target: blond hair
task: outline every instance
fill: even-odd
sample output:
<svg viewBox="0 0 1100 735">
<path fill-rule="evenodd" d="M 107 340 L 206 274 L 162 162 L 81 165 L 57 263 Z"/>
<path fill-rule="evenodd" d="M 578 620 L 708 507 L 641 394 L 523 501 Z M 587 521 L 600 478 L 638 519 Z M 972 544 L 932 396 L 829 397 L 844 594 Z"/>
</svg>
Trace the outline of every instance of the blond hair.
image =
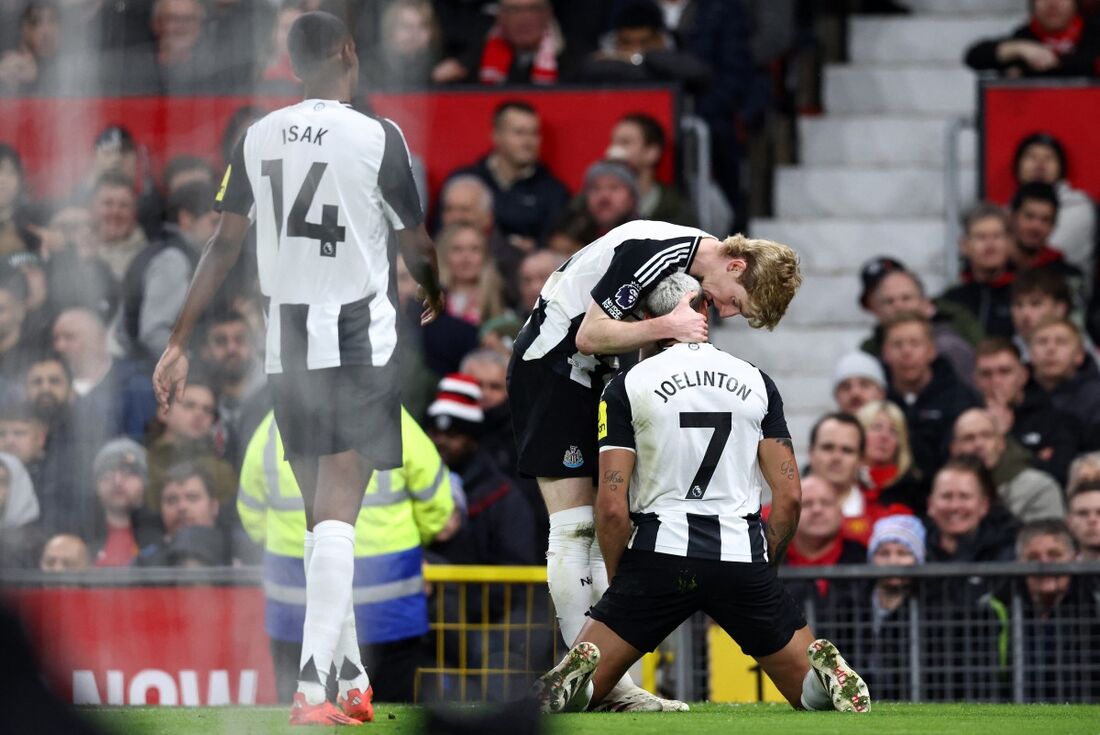
<svg viewBox="0 0 1100 735">
<path fill-rule="evenodd" d="M 1093 451 L 1077 456 L 1070 465 L 1068 473 L 1067 490 L 1067 497 L 1072 498 L 1082 484 L 1100 479 L 1100 451 Z"/>
<path fill-rule="evenodd" d="M 483 261 L 478 284 L 480 321 L 484 322 L 505 312 L 503 293 L 504 280 L 494 263 L 488 240 L 484 233 L 474 226 L 464 223 L 455 223 L 445 227 L 437 236 L 436 242 L 441 255 L 438 265 L 440 282 L 446 291 L 454 285 L 446 255 L 456 234 L 463 231 L 471 231 L 478 235 L 482 245 Z"/>
<path fill-rule="evenodd" d="M 913 459 L 905 417 L 899 407 L 890 401 L 879 400 L 869 402 L 856 411 L 855 416 L 863 427 L 865 433 L 869 431 L 871 425 L 878 416 L 885 415 L 892 424 L 897 436 L 898 447 L 894 460 L 897 470 L 893 483 L 903 477 L 913 465 Z"/>
<path fill-rule="evenodd" d="M 748 294 L 752 307 L 753 315 L 747 318 L 749 325 L 754 328 L 764 327 L 771 331 L 779 323 L 802 282 L 797 253 L 788 246 L 769 240 L 748 238 L 741 234 L 729 236 L 722 244 L 728 257 L 745 259 L 747 266 L 739 281 Z"/>
</svg>

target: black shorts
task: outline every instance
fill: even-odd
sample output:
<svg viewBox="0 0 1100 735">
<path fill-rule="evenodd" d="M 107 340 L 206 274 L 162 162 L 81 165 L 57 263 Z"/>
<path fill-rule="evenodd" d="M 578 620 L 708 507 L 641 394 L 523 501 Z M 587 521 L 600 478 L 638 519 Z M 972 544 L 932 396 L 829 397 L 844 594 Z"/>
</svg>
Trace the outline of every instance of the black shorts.
<svg viewBox="0 0 1100 735">
<path fill-rule="evenodd" d="M 402 465 L 400 381 L 395 358 L 385 366 L 347 365 L 324 369 L 286 372 L 269 375 L 273 390 L 275 416 L 287 459 L 309 458 L 355 450 L 365 457 L 376 470 L 395 469 Z"/>
<path fill-rule="evenodd" d="M 806 625 L 804 615 L 777 576 L 775 569 L 766 562 L 724 562 L 627 549 L 608 590 L 590 611 L 590 616 L 606 625 L 630 645 L 643 652 L 652 651 L 682 623 L 698 610 L 706 613 L 738 643 L 746 655 L 760 657 L 774 654 L 786 646 L 796 631 Z"/>
<path fill-rule="evenodd" d="M 508 394 L 517 449 L 517 468 L 522 476 L 555 478 L 572 477 L 596 477 L 598 473 L 597 417 L 600 391 L 580 384 L 551 369 L 544 360 L 523 361 L 517 349 L 509 366 L 508 377 Z"/>
</svg>

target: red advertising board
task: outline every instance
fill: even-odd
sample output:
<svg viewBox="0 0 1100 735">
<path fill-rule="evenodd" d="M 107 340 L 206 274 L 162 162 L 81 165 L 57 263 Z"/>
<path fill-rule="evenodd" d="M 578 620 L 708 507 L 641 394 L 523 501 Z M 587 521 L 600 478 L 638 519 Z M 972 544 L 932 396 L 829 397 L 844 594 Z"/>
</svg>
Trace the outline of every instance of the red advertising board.
<svg viewBox="0 0 1100 735">
<path fill-rule="evenodd" d="M 542 119 L 542 160 L 574 191 L 580 185 L 586 166 L 604 155 L 612 126 L 621 116 L 636 111 L 651 115 L 663 125 L 670 139 L 674 139 L 675 93 L 669 88 L 631 89 L 478 90 L 372 95 L 369 103 L 378 114 L 394 119 L 403 129 L 413 152 L 426 162 L 433 197 L 446 175 L 456 168 L 473 162 L 489 150 L 492 112 L 502 101 L 513 99 L 527 101 L 537 109 Z M 167 160 L 179 154 L 199 155 L 221 166 L 220 146 L 225 125 L 236 110 L 251 103 L 270 110 L 293 101 L 285 98 L 215 97 L 161 97 L 94 99 L 0 99 L 0 141 L 15 145 L 24 159 L 34 194 L 47 197 L 64 196 L 86 173 L 97 133 L 110 124 L 124 124 L 148 153 L 148 164 L 157 175 Z M 673 169 L 668 155 L 658 174 L 667 181 Z"/>
<path fill-rule="evenodd" d="M 65 700 L 80 704 L 144 705 L 149 704 L 193 706 L 275 703 L 275 684 L 264 621 L 264 598 L 260 586 L 195 586 L 169 587 L 26 588 L 6 590 L 5 597 L 25 623 L 53 687 Z"/>
<path fill-rule="evenodd" d="M 1021 139 L 1034 132 L 1043 131 L 1051 133 L 1064 143 L 1069 161 L 1067 178 L 1074 187 L 1088 191 L 1095 200 L 1100 200 L 1100 168 L 1095 163 L 1100 160 L 1100 137 L 1097 133 L 1097 123 L 1100 119 L 1100 85 L 1070 81 L 1060 84 L 1049 81 L 1029 82 L 987 82 L 982 85 L 980 94 L 981 100 L 980 137 L 983 191 L 986 198 L 1002 203 L 1010 199 L 1016 187 L 1012 167 L 1016 146 Z"/>
</svg>

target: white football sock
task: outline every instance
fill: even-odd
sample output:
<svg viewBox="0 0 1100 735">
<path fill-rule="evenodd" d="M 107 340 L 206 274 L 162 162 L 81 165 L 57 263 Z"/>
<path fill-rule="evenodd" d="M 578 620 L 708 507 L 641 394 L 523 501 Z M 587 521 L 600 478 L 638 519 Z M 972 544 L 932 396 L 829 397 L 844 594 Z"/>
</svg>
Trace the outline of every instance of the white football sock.
<svg viewBox="0 0 1100 735">
<path fill-rule="evenodd" d="M 826 711 L 834 709 L 831 697 L 812 667 L 805 675 L 802 686 L 801 702 L 805 709 L 813 711 Z"/>
<path fill-rule="evenodd" d="M 342 627 L 340 639 L 335 652 L 336 656 L 334 660 L 338 668 L 338 677 L 339 696 L 346 698 L 350 690 L 357 689 L 365 693 L 370 684 L 369 678 L 362 663 L 358 641 L 353 600 L 349 599 L 349 608 Z"/>
<path fill-rule="evenodd" d="M 354 568 L 354 527 L 341 521 L 327 520 L 316 524 L 313 535 L 314 543 L 306 578 L 306 611 L 300 665 L 300 671 L 305 669 L 311 660 L 316 673 L 316 679 L 298 680 L 298 691 L 305 695 L 307 703 L 314 705 L 325 701 L 325 685 L 351 602 L 352 580 Z"/>
<path fill-rule="evenodd" d="M 594 544 L 595 531 L 593 510 L 592 506 L 582 506 L 550 514 L 550 527 L 547 556 L 547 578 L 559 625 L 566 647 L 572 646 L 585 622 L 587 612 L 592 603 L 591 548 Z"/>
</svg>

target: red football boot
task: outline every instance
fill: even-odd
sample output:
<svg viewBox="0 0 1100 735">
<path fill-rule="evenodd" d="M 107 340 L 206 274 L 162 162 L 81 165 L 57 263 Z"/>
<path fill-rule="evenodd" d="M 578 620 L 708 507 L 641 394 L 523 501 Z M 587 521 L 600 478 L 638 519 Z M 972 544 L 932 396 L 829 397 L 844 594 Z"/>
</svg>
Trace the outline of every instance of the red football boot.
<svg viewBox="0 0 1100 735">
<path fill-rule="evenodd" d="M 358 726 L 362 724 L 358 719 L 351 718 L 333 704 L 327 700 L 317 705 L 311 705 L 307 703 L 303 693 L 295 693 L 289 719 L 290 725 L 313 725 L 330 726 L 335 725 Z"/>
<path fill-rule="evenodd" d="M 365 693 L 358 689 L 349 690 L 346 698 L 338 696 L 338 705 L 345 715 L 359 722 L 364 723 L 373 721 L 374 713 L 372 702 L 373 690 L 369 685 Z"/>
</svg>

